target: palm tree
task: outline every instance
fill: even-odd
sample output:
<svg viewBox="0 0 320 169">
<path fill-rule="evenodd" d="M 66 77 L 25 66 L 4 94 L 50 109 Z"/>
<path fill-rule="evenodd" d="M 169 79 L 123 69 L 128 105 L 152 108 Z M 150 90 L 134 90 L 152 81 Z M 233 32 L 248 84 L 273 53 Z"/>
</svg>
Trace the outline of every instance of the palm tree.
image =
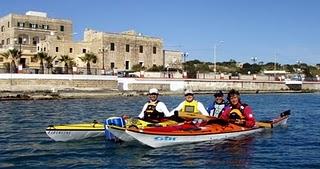
<svg viewBox="0 0 320 169">
<path fill-rule="evenodd" d="M 83 56 L 78 58 L 82 59 L 80 60 L 86 63 L 87 69 L 87 74 L 90 75 L 91 75 L 91 73 L 90 62 L 91 62 L 95 63 L 97 60 L 97 56 L 95 54 L 91 53 L 87 53 Z"/>
<path fill-rule="evenodd" d="M 64 74 L 68 74 L 69 63 L 74 60 L 72 59 L 74 58 L 71 58 L 67 55 L 61 55 L 61 58 L 60 56 L 59 60 L 62 64 L 62 62 L 66 63 L 64 65 Z"/>
<path fill-rule="evenodd" d="M 33 59 L 40 60 L 40 69 L 39 74 L 44 74 L 44 69 L 43 60 L 45 60 L 48 56 L 48 54 L 44 52 L 39 52 L 33 56 Z"/>
<path fill-rule="evenodd" d="M 53 61 L 55 60 L 57 56 L 53 57 L 51 56 L 47 56 L 45 59 L 47 65 L 48 73 L 49 74 L 53 73 L 52 72 L 53 65 Z"/>
<path fill-rule="evenodd" d="M 10 66 L 10 73 L 16 73 L 17 71 L 16 63 L 21 56 L 21 52 L 18 50 L 14 48 L 15 49 L 10 49 L 6 52 L 5 53 L 1 53 L 0 55 L 4 56 L 7 60 L 9 58 L 11 59 Z"/>
</svg>

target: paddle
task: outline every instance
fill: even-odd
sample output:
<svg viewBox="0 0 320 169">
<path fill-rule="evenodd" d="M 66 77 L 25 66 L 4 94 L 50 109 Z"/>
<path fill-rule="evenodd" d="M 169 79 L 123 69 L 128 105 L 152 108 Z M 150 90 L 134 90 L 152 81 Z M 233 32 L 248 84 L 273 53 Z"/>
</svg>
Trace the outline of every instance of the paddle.
<svg viewBox="0 0 320 169">
<path fill-rule="evenodd" d="M 215 118 L 213 117 L 211 117 L 200 114 L 191 113 L 183 112 L 179 112 L 178 115 L 180 117 L 188 119 L 197 119 L 210 120 Z"/>
<path fill-rule="evenodd" d="M 258 127 L 267 128 L 271 128 L 275 127 L 273 125 L 274 121 L 257 121 L 256 124 Z M 282 118 L 290 115 L 290 110 L 287 110 L 281 113 L 280 114 L 280 118 Z"/>
</svg>

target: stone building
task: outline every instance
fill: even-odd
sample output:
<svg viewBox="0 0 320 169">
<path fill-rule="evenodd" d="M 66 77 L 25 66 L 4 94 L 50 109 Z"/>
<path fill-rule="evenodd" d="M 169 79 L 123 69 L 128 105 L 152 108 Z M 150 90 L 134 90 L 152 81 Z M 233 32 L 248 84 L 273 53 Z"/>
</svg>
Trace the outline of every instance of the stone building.
<svg viewBox="0 0 320 169">
<path fill-rule="evenodd" d="M 11 14 L 0 18 L 0 52 L 5 52 L 12 47 L 22 51 L 22 56 L 17 65 L 22 65 L 23 70 L 39 70 L 39 61 L 31 58 L 38 52 L 46 52 L 49 56 L 56 57 L 53 64 L 54 68 L 61 68 L 65 65 L 57 60 L 63 55 L 67 55 L 71 57 L 75 63 L 73 69 L 75 72 L 85 68 L 85 64 L 78 58 L 88 53 L 94 53 L 97 57 L 97 61 L 91 64 L 94 74 L 98 74 L 116 71 L 129 70 L 135 65 L 139 64 L 147 68 L 150 68 L 155 65 L 157 66 L 169 64 L 175 67 L 181 62 L 181 52 L 177 51 L 163 51 L 163 39 L 156 37 L 146 36 L 131 30 L 119 33 L 103 32 L 90 29 L 85 29 L 83 41 L 73 42 L 73 36 L 72 21 L 68 20 L 49 18 L 46 13 L 40 12 L 28 11 L 25 15 Z M 0 68 L 8 61 L 0 55 Z M 37 72 L 35 71 L 26 71 L 29 72 Z"/>
<path fill-rule="evenodd" d="M 15 48 L 23 52 L 20 60 L 20 64 L 25 68 L 26 66 L 31 64 L 31 56 L 38 51 L 36 46 L 40 41 L 45 40 L 47 36 L 55 34 L 57 37 L 66 41 L 72 41 L 72 33 L 73 31 L 72 26 L 72 22 L 69 20 L 60 19 L 48 18 L 46 13 L 40 12 L 29 11 L 24 15 L 16 14 L 12 14 L 12 13 L 0 18 L 0 52 L 3 52 L 11 48 Z M 4 58 L 0 58 L 0 64 L 6 61 Z"/>
<path fill-rule="evenodd" d="M 91 68 L 98 70 L 103 73 L 105 71 L 109 72 L 115 69 L 120 70 L 130 70 L 133 65 L 139 64 L 148 68 L 152 67 L 154 65 L 163 65 L 163 43 L 161 39 L 142 35 L 132 30 L 120 33 L 114 33 L 100 32 L 89 29 L 84 30 L 84 37 L 83 41 L 77 42 L 64 41 L 58 38 L 54 35 L 49 36 L 38 44 L 38 52 L 45 51 L 51 56 L 57 56 L 58 59 L 62 55 L 69 55 L 77 64 L 77 68 L 84 68 L 85 64 L 78 58 L 85 55 L 85 53 L 94 53 L 97 57 L 97 62 L 91 64 Z M 63 66 L 58 63 L 54 66 Z"/>
</svg>

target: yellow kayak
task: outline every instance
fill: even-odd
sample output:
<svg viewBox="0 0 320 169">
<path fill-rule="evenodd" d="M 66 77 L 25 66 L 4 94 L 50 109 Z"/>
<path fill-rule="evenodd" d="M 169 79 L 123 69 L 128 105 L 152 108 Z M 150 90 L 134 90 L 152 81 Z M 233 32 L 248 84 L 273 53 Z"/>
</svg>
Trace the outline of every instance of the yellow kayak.
<svg viewBox="0 0 320 169">
<path fill-rule="evenodd" d="M 54 125 L 49 125 L 46 129 L 46 134 L 52 139 L 56 141 L 65 141 L 76 140 L 80 140 L 92 137 L 96 137 L 103 136 L 104 134 L 104 124 L 95 121 L 91 123 L 80 123 L 74 124 Z"/>
</svg>

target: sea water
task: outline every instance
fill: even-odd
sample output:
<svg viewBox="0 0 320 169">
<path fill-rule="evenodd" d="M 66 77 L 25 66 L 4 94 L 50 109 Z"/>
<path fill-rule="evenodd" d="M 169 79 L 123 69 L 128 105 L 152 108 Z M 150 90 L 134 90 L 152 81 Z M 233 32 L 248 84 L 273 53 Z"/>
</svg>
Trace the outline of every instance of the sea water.
<svg viewBox="0 0 320 169">
<path fill-rule="evenodd" d="M 129 143 L 118 143 L 107 141 L 102 138 L 96 138 L 79 141 L 63 142 L 55 142 L 45 135 L 45 128 L 51 124 L 57 124 L 99 121 L 103 122 L 107 117 L 125 115 L 137 116 L 147 100 L 147 96 L 127 97 L 113 97 L 102 99 L 45 100 L 23 101 L 0 101 L 0 168 L 81 168 L 85 169 L 90 168 L 233 168 L 277 168 L 281 169 L 296 168 L 320 168 L 320 127 L 319 123 L 320 113 L 320 93 L 308 94 L 295 94 L 253 94 L 241 96 L 242 101 L 250 105 L 254 110 L 256 119 L 267 120 L 274 118 L 283 111 L 290 109 L 291 113 L 287 126 L 256 134 L 236 139 L 226 140 L 222 142 L 206 142 L 154 149 L 143 145 L 137 142 Z M 183 96 L 160 96 L 160 100 L 164 102 L 170 110 L 183 101 Z M 196 98 L 206 106 L 214 99 L 212 95 L 196 95 Z"/>
</svg>

